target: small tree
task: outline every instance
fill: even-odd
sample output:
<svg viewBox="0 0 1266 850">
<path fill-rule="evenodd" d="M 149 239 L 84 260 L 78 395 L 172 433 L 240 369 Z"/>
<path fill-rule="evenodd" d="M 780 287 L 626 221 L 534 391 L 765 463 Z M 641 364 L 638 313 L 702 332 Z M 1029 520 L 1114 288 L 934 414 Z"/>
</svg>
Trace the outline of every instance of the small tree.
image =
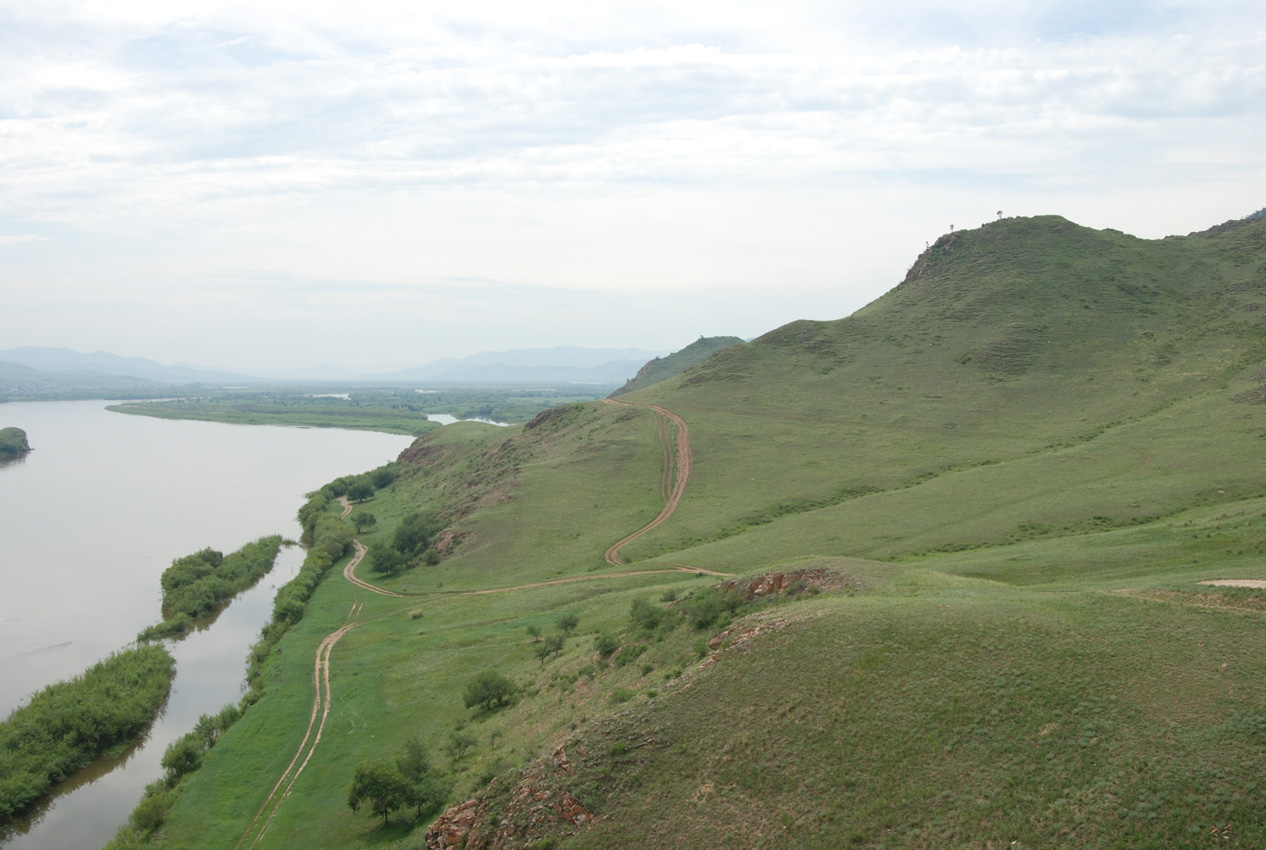
<svg viewBox="0 0 1266 850">
<path fill-rule="evenodd" d="M 354 812 L 358 811 L 361 804 L 368 802 L 374 814 L 382 813 L 385 825 L 389 825 L 389 814 L 411 800 L 409 784 L 395 763 L 387 760 L 376 760 L 358 764 L 349 790 L 348 805 Z"/>
<path fill-rule="evenodd" d="M 393 540 L 395 548 L 409 556 L 419 554 L 427 548 L 433 536 L 442 527 L 434 513 L 428 513 L 414 512 L 405 517 L 397 528 Z"/>
<path fill-rule="evenodd" d="M 374 485 L 367 479 L 359 478 L 348 487 L 347 496 L 350 501 L 357 502 L 361 502 L 371 498 L 374 494 Z"/>
<path fill-rule="evenodd" d="M 350 515 L 350 519 L 354 527 L 358 533 L 362 533 L 367 529 L 371 528 L 377 524 L 376 516 L 369 512 L 357 510 Z"/>
<path fill-rule="evenodd" d="M 368 552 L 371 570 L 377 574 L 393 575 L 403 569 L 406 557 L 389 544 L 376 542 L 370 545 Z"/>
<path fill-rule="evenodd" d="M 542 665 L 552 656 L 559 655 L 563 650 L 565 643 L 565 637 L 561 634 L 552 634 L 536 645 L 535 654 L 541 661 Z"/>
<path fill-rule="evenodd" d="M 459 731 L 455 731 L 450 734 L 449 740 L 444 747 L 446 753 L 453 762 L 459 761 L 464 758 L 471 748 L 475 746 L 476 740 L 472 735 Z"/>
<path fill-rule="evenodd" d="M 633 600 L 630 607 L 630 621 L 633 628 L 638 631 L 648 633 L 655 631 L 664 619 L 666 612 L 653 604 L 646 597 L 638 597 Z"/>
<path fill-rule="evenodd" d="M 464 690 L 464 703 L 467 708 L 478 706 L 487 710 L 511 700 L 517 691 L 517 687 L 511 679 L 496 670 L 485 670 L 469 681 Z"/>
<path fill-rule="evenodd" d="M 415 807 L 419 819 L 425 810 L 441 806 L 447 798 L 451 790 L 440 775 L 433 767 L 423 744 L 414 737 L 406 742 L 400 755 L 396 761 L 396 765 L 408 786 L 408 798 L 406 803 Z"/>
<path fill-rule="evenodd" d="M 569 612 L 560 616 L 556 622 L 559 629 L 566 634 L 569 635 L 575 631 L 579 624 L 579 617 L 573 612 Z"/>
</svg>

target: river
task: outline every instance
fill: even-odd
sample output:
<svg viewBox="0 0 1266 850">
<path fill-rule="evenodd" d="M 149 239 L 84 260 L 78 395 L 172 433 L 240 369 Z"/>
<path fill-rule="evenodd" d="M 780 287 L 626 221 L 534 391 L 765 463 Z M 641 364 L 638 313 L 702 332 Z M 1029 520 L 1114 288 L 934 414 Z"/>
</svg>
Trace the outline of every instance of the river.
<svg viewBox="0 0 1266 850">
<path fill-rule="evenodd" d="M 0 469 L 0 718 L 47 684 L 73 676 L 132 641 L 140 630 L 160 620 L 160 575 L 173 559 L 209 546 L 227 553 L 268 534 L 299 538 L 295 515 L 306 493 L 341 475 L 362 472 L 392 460 L 412 441 L 407 437 L 361 431 L 250 426 L 158 419 L 107 412 L 103 401 L 0 403 L 0 427 L 22 427 L 34 451 Z M 213 624 L 173 646 L 178 672 L 167 707 L 144 744 L 109 766 L 73 779 L 46 810 L 0 841 L 4 850 L 86 850 L 102 847 L 125 820 L 147 784 L 161 777 L 160 758 L 168 743 L 191 729 L 200 714 L 214 711 L 240 697 L 247 650 L 270 615 L 274 591 L 297 572 L 304 552 L 293 546 L 283 550 L 272 573 L 230 605 Z"/>
</svg>

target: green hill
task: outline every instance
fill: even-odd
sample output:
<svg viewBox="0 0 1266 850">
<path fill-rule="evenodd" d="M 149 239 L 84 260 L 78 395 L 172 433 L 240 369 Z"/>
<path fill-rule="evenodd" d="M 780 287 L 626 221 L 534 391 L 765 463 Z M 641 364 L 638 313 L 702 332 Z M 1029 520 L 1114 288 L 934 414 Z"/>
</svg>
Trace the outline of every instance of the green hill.
<svg viewBox="0 0 1266 850">
<path fill-rule="evenodd" d="M 722 337 L 702 337 L 684 348 L 665 357 L 657 357 L 646 363 L 633 378 L 620 388 L 612 393 L 613 397 L 644 388 L 680 374 L 696 366 L 721 349 L 744 342 L 738 337 L 724 336 Z"/>
<path fill-rule="evenodd" d="M 160 835 L 162 847 L 236 845 L 297 749 L 312 714 L 312 661 L 323 638 L 350 623 L 333 653 L 330 725 L 256 846 L 421 847 L 434 812 L 393 814 L 391 826 L 346 808 L 347 790 L 357 763 L 396 756 L 409 738 L 421 740 L 448 778 L 450 811 L 435 832 L 468 847 L 641 848 L 648 840 L 683 847 L 1257 847 L 1265 844 L 1266 592 L 1197 584 L 1206 579 L 1266 579 L 1266 420 L 1266 220 L 1247 220 L 1192 236 L 1150 241 L 1045 217 L 1006 220 L 944 236 L 919 257 L 898 288 L 842 321 L 793 323 L 617 401 L 559 406 L 512 430 L 468 424 L 427 434 L 402 456 L 400 477 L 367 504 L 379 523 L 364 541 L 387 540 L 408 512 L 435 509 L 444 523 L 442 560 L 375 582 L 404 597 L 372 595 L 331 575 L 268 665 L 269 690 L 185 781 Z M 475 674 L 493 668 L 520 685 L 512 706 L 467 708 L 461 695 Z M 663 521 L 612 554 L 611 546 L 659 516 Z M 746 577 L 726 590 L 709 571 Z M 660 512 L 689 476 L 675 513 Z M 568 613 L 580 621 L 573 634 L 558 627 Z"/>
</svg>

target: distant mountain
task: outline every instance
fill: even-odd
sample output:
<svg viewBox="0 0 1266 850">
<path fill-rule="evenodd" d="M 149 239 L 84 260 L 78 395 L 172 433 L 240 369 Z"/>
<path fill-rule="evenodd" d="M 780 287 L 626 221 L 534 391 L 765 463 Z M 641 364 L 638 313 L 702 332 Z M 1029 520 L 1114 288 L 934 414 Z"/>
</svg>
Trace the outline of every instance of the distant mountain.
<svg viewBox="0 0 1266 850">
<path fill-rule="evenodd" d="M 177 384 L 238 382 L 252 379 L 237 374 L 199 369 L 182 365 L 166 366 L 151 360 L 135 357 L 124 357 L 107 352 L 81 353 L 66 348 L 23 347 L 0 351 L 0 360 L 49 374 L 85 378 L 129 378 Z"/>
<path fill-rule="evenodd" d="M 0 396 L 54 395 L 80 397 L 84 394 L 114 394 L 134 396 L 137 392 L 146 395 L 157 394 L 165 386 L 160 383 L 140 378 L 111 376 L 100 373 L 61 374 L 43 371 L 20 364 L 0 360 Z"/>
<path fill-rule="evenodd" d="M 368 376 L 365 380 L 402 381 L 425 381 L 435 383 L 495 384 L 574 383 L 618 385 L 628 380 L 649 359 L 663 353 L 638 349 L 594 349 L 575 347 L 557 347 L 546 349 L 519 349 L 497 352 L 483 352 L 461 358 L 445 358 L 415 367 L 394 372 Z"/>
<path fill-rule="evenodd" d="M 681 350 L 664 357 L 657 357 L 645 364 L 631 380 L 611 394 L 614 396 L 640 389 L 673 377 L 705 361 L 719 350 L 745 342 L 741 338 L 730 336 L 701 338 Z"/>
<path fill-rule="evenodd" d="M 314 366 L 287 371 L 283 373 L 279 373 L 277 377 L 302 381 L 355 381 L 359 380 L 358 374 L 330 364 L 322 364 Z"/>
</svg>

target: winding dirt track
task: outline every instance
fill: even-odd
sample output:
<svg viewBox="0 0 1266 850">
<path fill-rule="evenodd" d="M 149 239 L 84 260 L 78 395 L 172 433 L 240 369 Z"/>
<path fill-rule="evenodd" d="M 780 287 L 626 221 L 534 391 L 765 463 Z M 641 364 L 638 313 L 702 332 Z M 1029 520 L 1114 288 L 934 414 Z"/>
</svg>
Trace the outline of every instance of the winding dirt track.
<svg viewBox="0 0 1266 850">
<path fill-rule="evenodd" d="M 396 593 L 373 585 L 358 578 L 354 572 L 368 550 L 359 540 L 354 540 L 355 553 L 343 570 L 343 576 L 354 588 L 353 604 L 342 627 L 325 637 L 317 649 L 313 674 L 314 698 L 307 729 L 296 753 L 235 846 L 235 850 L 253 850 L 261 841 L 319 744 L 331 708 L 330 661 L 332 651 L 341 638 L 357 625 L 363 607 L 359 589 L 388 597 L 407 598 L 405 594 Z M 690 476 L 691 458 L 687 424 L 680 416 L 660 406 L 651 406 L 657 417 L 657 429 L 663 455 L 660 492 L 665 505 L 652 521 L 608 548 L 604 556 L 607 563 L 614 566 L 625 566 L 620 552 L 625 546 L 660 525 L 673 515 L 683 496 Z M 729 574 L 674 563 L 666 569 L 640 570 L 579 576 L 497 588 L 461 592 L 445 596 L 484 595 L 585 581 L 669 572 L 682 572 L 724 576 Z M 342 506 L 341 517 L 346 518 L 352 510 L 351 502 L 344 496 L 338 499 Z M 633 407 L 631 403 L 607 399 L 610 404 Z"/>
<path fill-rule="evenodd" d="M 673 515 L 684 495 L 691 471 L 691 456 L 687 423 L 680 416 L 662 407 L 651 406 L 657 417 L 657 426 L 663 457 L 663 465 L 661 477 L 661 496 L 665 503 L 660 512 L 651 522 L 609 547 L 604 556 L 607 563 L 616 566 L 626 565 L 620 554 L 625 546 L 657 527 Z M 633 407 L 630 403 L 606 398 L 608 404 Z M 674 441 L 670 424 L 676 428 Z"/>
</svg>

